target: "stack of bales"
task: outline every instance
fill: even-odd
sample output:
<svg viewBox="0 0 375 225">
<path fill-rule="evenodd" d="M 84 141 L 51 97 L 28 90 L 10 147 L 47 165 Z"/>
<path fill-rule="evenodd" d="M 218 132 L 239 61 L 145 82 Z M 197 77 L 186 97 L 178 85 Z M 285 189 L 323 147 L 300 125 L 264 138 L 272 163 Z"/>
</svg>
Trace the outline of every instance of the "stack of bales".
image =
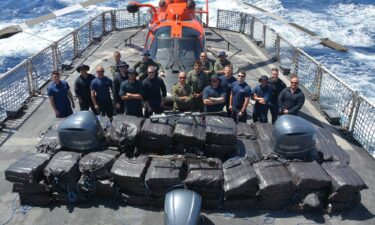
<svg viewBox="0 0 375 225">
<path fill-rule="evenodd" d="M 181 118 L 177 123 L 173 132 L 174 152 L 179 153 L 190 153 L 202 155 L 205 142 L 206 138 L 205 137 L 205 128 L 202 124 L 201 119 L 197 118 L 189 117 Z"/>
</svg>

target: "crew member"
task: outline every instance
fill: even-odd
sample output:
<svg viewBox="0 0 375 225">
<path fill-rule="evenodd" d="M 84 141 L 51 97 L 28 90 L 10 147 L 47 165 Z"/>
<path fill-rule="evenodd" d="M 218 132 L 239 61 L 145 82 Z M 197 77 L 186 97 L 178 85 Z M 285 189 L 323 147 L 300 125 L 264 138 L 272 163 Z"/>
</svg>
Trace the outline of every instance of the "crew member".
<svg viewBox="0 0 375 225">
<path fill-rule="evenodd" d="M 150 58 L 150 52 L 147 50 L 145 50 L 142 55 L 143 57 L 142 61 L 137 62 L 134 66 L 133 68 L 136 70 L 138 69 L 138 78 L 141 80 L 145 79 L 147 76 L 147 72 L 148 66 L 152 65 L 155 66 L 156 70 L 159 74 L 159 75 L 163 77 L 164 75 L 164 71 L 163 66 L 159 63 Z"/>
<path fill-rule="evenodd" d="M 194 65 L 194 69 L 190 71 L 187 75 L 187 79 L 186 83 L 191 86 L 193 91 L 193 95 L 191 109 L 193 111 L 203 111 L 203 100 L 202 102 L 203 89 L 209 84 L 208 79 L 208 78 L 202 69 L 202 65 L 201 61 L 197 60 Z"/>
<path fill-rule="evenodd" d="M 280 113 L 279 109 L 278 100 L 280 93 L 286 86 L 284 82 L 280 79 L 279 78 L 279 72 L 277 68 L 272 68 L 271 71 L 271 79 L 269 79 L 268 83 L 272 90 L 272 95 L 270 101 L 270 110 L 272 117 L 272 124 L 274 124 L 278 117 Z"/>
<path fill-rule="evenodd" d="M 190 85 L 186 84 L 186 80 L 187 76 L 185 72 L 180 72 L 178 76 L 179 82 L 175 84 L 172 88 L 172 93 L 174 102 L 173 109 L 176 111 L 184 112 L 186 111 L 190 111 L 191 109 L 191 105 L 192 95 L 193 93 L 192 88 Z"/>
<path fill-rule="evenodd" d="M 116 114 L 123 114 L 124 112 L 124 103 L 119 94 L 121 83 L 128 79 L 128 71 L 129 65 L 124 62 L 120 62 L 117 66 L 119 72 L 116 72 L 113 84 L 113 91 L 115 106 L 115 110 Z"/>
<path fill-rule="evenodd" d="M 74 88 L 75 94 L 78 99 L 81 111 L 85 110 L 89 110 L 90 107 L 93 112 L 95 114 L 97 114 L 95 107 L 91 98 L 91 92 L 90 87 L 91 83 L 95 78 L 95 76 L 87 72 L 91 69 L 88 65 L 83 64 L 76 68 L 78 73 L 79 71 L 80 75 L 75 81 Z"/>
<path fill-rule="evenodd" d="M 229 65 L 228 65 L 224 67 L 224 75 L 219 77 L 220 81 L 220 85 L 225 89 L 226 93 L 226 97 L 225 102 L 227 114 L 228 117 L 231 117 L 231 112 L 229 109 L 229 99 L 231 91 L 231 84 L 236 81 L 237 81 L 235 77 L 233 77 L 232 67 Z"/>
<path fill-rule="evenodd" d="M 113 77 L 115 76 L 116 72 L 119 72 L 119 67 L 117 66 L 119 63 L 123 63 L 125 62 L 121 61 L 121 55 L 119 51 L 115 51 L 113 55 L 115 62 L 114 64 L 110 66 L 110 71 Z"/>
<path fill-rule="evenodd" d="M 225 51 L 220 51 L 222 52 L 219 52 L 218 58 L 215 63 L 214 66 L 214 70 L 215 74 L 219 75 L 223 75 L 224 74 L 224 70 L 227 65 L 231 66 L 232 71 L 233 69 L 232 65 L 230 61 L 226 59 L 227 55 L 226 55 Z"/>
<path fill-rule="evenodd" d="M 154 113 L 159 114 L 163 113 L 163 108 L 165 100 L 167 93 L 166 87 L 164 82 L 161 78 L 157 76 L 155 67 L 151 65 L 151 66 L 148 67 L 148 76 L 143 81 L 144 94 L 143 98 L 145 107 L 145 117 L 147 118 Z"/>
<path fill-rule="evenodd" d="M 280 114 L 283 115 L 288 114 L 297 115 L 299 111 L 302 107 L 305 101 L 305 97 L 304 94 L 298 86 L 299 79 L 296 75 L 292 75 L 290 80 L 291 86 L 282 90 L 278 98 L 278 102 L 280 109 Z"/>
<path fill-rule="evenodd" d="M 272 94 L 272 90 L 270 86 L 267 84 L 268 80 L 267 76 L 263 75 L 258 79 L 260 84 L 255 87 L 253 93 L 253 97 L 256 102 L 253 109 L 253 122 L 257 122 L 268 123 L 268 116 L 267 118 L 270 101 L 270 99 Z"/>
<path fill-rule="evenodd" d="M 128 74 L 128 80 L 124 81 L 121 85 L 119 94 L 124 102 L 125 114 L 130 115 L 141 117 L 143 116 L 142 107 L 142 101 L 144 92 L 142 84 L 142 82 L 136 79 L 137 75 L 136 71 L 133 69 L 129 69 Z"/>
<path fill-rule="evenodd" d="M 94 104 L 95 108 L 102 116 L 107 116 L 112 122 L 113 112 L 113 106 L 111 98 L 111 93 L 110 93 L 113 86 L 113 83 L 111 79 L 104 75 L 105 69 L 101 66 L 97 66 L 96 68 L 96 72 L 97 76 L 91 83 L 90 90 L 91 88 L 91 97 Z"/>
<path fill-rule="evenodd" d="M 216 75 L 212 75 L 210 79 L 210 85 L 206 86 L 203 91 L 203 102 L 205 106 L 205 112 L 221 112 L 223 109 L 225 102 L 226 97 L 226 93 L 225 89 L 221 86 L 220 85 L 220 80 L 218 76 Z"/>
<path fill-rule="evenodd" d="M 49 100 L 52 107 L 55 112 L 56 118 L 63 118 L 67 117 L 73 113 L 72 108 L 75 108 L 73 97 L 68 84 L 66 81 L 60 79 L 60 73 L 57 71 L 53 71 L 51 75 L 51 76 L 53 82 L 48 86 L 47 91 L 47 95 L 49 96 Z"/>
<path fill-rule="evenodd" d="M 209 77 L 212 75 L 213 75 L 214 71 L 213 65 L 210 60 L 209 58 L 208 60 L 207 54 L 206 52 L 202 52 L 200 55 L 200 60 L 202 63 L 202 68 L 204 73 Z"/>
<path fill-rule="evenodd" d="M 230 103 L 229 108 L 229 109 L 232 113 L 232 118 L 237 122 L 246 122 L 247 118 L 247 111 L 246 111 L 252 92 L 250 87 L 245 81 L 246 76 L 246 72 L 244 71 L 240 71 L 238 75 L 238 81 L 232 83 L 231 87 L 231 91 L 229 103 Z"/>
</svg>

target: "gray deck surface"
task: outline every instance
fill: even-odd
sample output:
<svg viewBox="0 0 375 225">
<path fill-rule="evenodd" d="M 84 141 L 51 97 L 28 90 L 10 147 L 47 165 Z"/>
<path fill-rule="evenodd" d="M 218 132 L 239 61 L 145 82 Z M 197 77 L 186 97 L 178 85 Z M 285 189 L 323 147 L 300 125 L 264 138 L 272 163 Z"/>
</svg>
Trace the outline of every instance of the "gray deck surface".
<svg viewBox="0 0 375 225">
<path fill-rule="evenodd" d="M 303 116 L 318 126 L 330 129 L 338 144 L 348 152 L 351 158 L 351 166 L 358 172 L 370 189 L 362 191 L 362 202 L 352 210 L 332 217 L 320 214 L 309 214 L 303 215 L 280 211 L 269 211 L 247 210 L 236 212 L 203 212 L 207 219 L 208 224 L 248 224 L 366 224 L 375 224 L 375 166 L 374 159 L 363 149 L 349 143 L 337 133 L 314 107 L 312 103 L 307 101 L 303 109 Z M 112 201 L 105 201 L 79 205 L 60 205 L 49 208 L 39 207 L 33 207 L 24 214 L 16 213 L 9 224 L 41 225 L 48 224 L 125 224 L 129 225 L 152 224 L 163 224 L 163 212 L 156 210 L 131 207 Z M 45 95 L 41 95 L 33 99 L 28 111 L 21 119 L 8 121 L 6 129 L 0 132 L 0 225 L 10 217 L 13 203 L 15 207 L 20 206 L 16 194 L 11 192 L 11 183 L 5 180 L 4 171 L 9 165 L 17 160 L 22 156 L 36 152 L 35 147 L 39 137 L 49 126 L 54 117 L 54 114 Z M 104 41 L 93 46 L 83 54 L 83 56 L 75 61 L 76 65 L 84 62 L 91 66 L 91 71 L 95 71 L 95 65 L 103 65 L 107 70 L 109 76 L 108 68 L 112 63 L 112 55 L 114 50 L 120 50 L 122 54 L 122 59 L 132 65 L 141 58 L 141 54 L 145 32 L 142 32 L 132 40 L 131 45 L 126 46 L 121 42 L 137 30 L 127 30 L 107 35 Z M 235 55 L 236 49 L 232 48 L 226 50 L 235 68 L 235 73 L 239 69 L 245 69 L 248 74 L 246 80 L 252 88 L 257 84 L 257 78 L 262 74 L 270 75 L 270 69 L 276 66 L 256 45 L 243 35 L 226 31 L 219 32 L 228 39 L 242 51 Z M 212 34 L 207 36 L 207 43 L 210 50 L 217 54 L 222 49 L 228 47 L 225 41 L 208 30 Z M 72 88 L 78 74 L 73 70 L 66 78 Z M 283 81 L 287 81 L 286 77 L 282 77 Z M 210 53 L 209 58 L 214 58 Z"/>
</svg>

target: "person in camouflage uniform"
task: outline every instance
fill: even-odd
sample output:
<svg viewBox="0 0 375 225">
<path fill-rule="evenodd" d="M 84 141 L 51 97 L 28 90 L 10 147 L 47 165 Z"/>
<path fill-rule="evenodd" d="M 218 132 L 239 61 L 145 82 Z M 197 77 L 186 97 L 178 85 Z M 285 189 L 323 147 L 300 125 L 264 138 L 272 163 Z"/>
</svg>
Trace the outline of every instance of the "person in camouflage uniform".
<svg viewBox="0 0 375 225">
<path fill-rule="evenodd" d="M 219 76 L 224 74 L 224 69 L 226 65 L 230 65 L 232 69 L 233 71 L 233 69 L 232 65 L 230 61 L 226 59 L 227 56 L 225 52 L 223 51 L 221 51 L 218 56 L 218 58 L 215 63 L 214 66 L 214 70 L 215 74 L 219 75 Z"/>
<path fill-rule="evenodd" d="M 114 64 L 110 66 L 110 71 L 113 77 L 115 76 L 115 74 L 119 72 L 119 67 L 117 66 L 121 63 L 125 63 L 125 62 L 121 60 L 121 55 L 119 51 L 115 51 L 113 56 L 115 61 L 115 63 Z"/>
<path fill-rule="evenodd" d="M 174 102 L 173 109 L 177 111 L 177 110 L 181 112 L 188 111 L 192 110 L 191 109 L 192 92 L 192 88 L 190 85 L 186 84 L 186 79 L 187 77 L 185 72 L 180 72 L 178 78 L 179 78 L 179 82 L 175 84 L 172 88 L 172 94 Z"/>
<path fill-rule="evenodd" d="M 148 67 L 152 65 L 153 66 L 156 68 L 156 72 L 161 76 L 163 77 L 164 75 L 164 70 L 163 66 L 159 63 L 150 58 L 150 52 L 147 50 L 146 49 L 143 53 L 143 59 L 135 64 L 133 68 L 137 71 L 138 68 L 138 72 L 139 76 L 138 75 L 139 80 L 144 80 L 148 75 L 147 73 Z"/>
<path fill-rule="evenodd" d="M 187 81 L 186 83 L 191 86 L 193 91 L 192 106 L 192 111 L 203 111 L 203 98 L 202 100 L 203 92 L 204 88 L 208 85 L 209 85 L 208 77 L 203 71 L 202 66 L 202 62 L 199 60 L 197 60 L 194 65 L 194 69 L 190 71 L 187 75 Z"/>
<path fill-rule="evenodd" d="M 202 63 L 203 72 L 205 72 L 209 79 L 214 73 L 214 68 L 212 63 L 210 59 L 208 59 L 207 54 L 206 52 L 202 52 L 200 55 L 200 60 Z"/>
</svg>

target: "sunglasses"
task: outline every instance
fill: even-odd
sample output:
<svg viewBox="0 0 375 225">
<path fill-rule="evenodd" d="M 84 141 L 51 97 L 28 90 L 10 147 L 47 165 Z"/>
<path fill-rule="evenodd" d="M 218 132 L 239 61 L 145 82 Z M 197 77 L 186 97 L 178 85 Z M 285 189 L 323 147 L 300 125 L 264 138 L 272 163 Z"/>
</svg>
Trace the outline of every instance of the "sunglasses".
<svg viewBox="0 0 375 225">
<path fill-rule="evenodd" d="M 98 73 L 104 73 L 104 71 L 95 71 Z"/>
<path fill-rule="evenodd" d="M 238 75 L 239 78 L 244 78 L 246 76 L 242 75 Z"/>
<path fill-rule="evenodd" d="M 186 77 L 179 77 L 179 79 L 186 79 Z"/>
<path fill-rule="evenodd" d="M 149 74 L 155 73 L 155 71 L 148 71 Z"/>
<path fill-rule="evenodd" d="M 292 84 L 298 84 L 298 82 L 289 82 Z"/>
</svg>

